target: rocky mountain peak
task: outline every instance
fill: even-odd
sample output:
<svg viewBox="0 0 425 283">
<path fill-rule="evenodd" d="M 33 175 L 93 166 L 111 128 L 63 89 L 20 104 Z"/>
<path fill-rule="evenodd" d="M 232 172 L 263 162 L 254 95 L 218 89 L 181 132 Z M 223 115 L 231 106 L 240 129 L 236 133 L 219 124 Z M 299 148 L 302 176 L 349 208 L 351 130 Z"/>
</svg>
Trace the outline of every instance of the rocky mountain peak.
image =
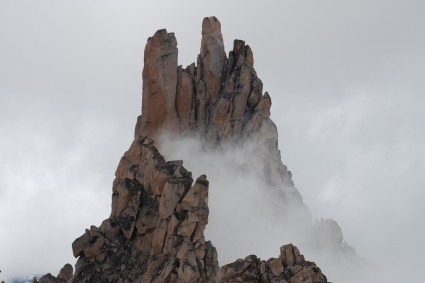
<svg viewBox="0 0 425 283">
<path fill-rule="evenodd" d="M 189 135 L 199 135 L 204 143 L 214 146 L 219 146 L 224 142 L 238 143 L 249 138 L 256 133 L 261 132 L 261 128 L 268 128 L 273 143 L 277 143 L 277 133 L 275 125 L 269 118 L 270 114 L 271 100 L 267 93 L 262 93 L 263 84 L 257 76 L 253 66 L 253 54 L 249 46 L 242 40 L 235 40 L 233 48 L 228 58 L 225 54 L 220 22 L 214 16 L 203 19 L 202 30 L 201 50 L 196 65 L 192 64 L 184 69 L 177 65 L 177 46 L 174 35 L 163 30 L 159 31 L 147 42 L 145 50 L 145 62 L 143 74 L 143 93 L 142 114 L 139 118 L 134 136 L 145 134 L 156 137 L 163 131 Z"/>
<path fill-rule="evenodd" d="M 196 63 L 184 68 L 177 65 L 178 50 L 175 35 L 164 30 L 159 30 L 147 40 L 144 55 L 142 113 L 137 120 L 134 141 L 121 159 L 116 170 L 112 190 L 112 207 L 110 216 L 98 227 L 92 226 L 72 244 L 73 255 L 78 258 L 74 273 L 66 265 L 57 278 L 48 274 L 40 278 L 40 282 L 286 282 L 309 282 L 324 283 L 328 280 L 315 263 L 307 261 L 297 248 L 291 244 L 281 246 L 279 257 L 264 260 L 252 255 L 219 268 L 216 248 L 205 238 L 204 231 L 208 223 L 209 209 L 208 204 L 209 182 L 206 176 L 202 175 L 193 182 L 192 173 L 183 166 L 183 161 L 166 161 L 160 152 L 161 148 L 155 141 L 166 133 L 176 138 L 188 136 L 197 138 L 204 147 L 211 150 L 245 146 L 250 143 L 256 144 L 250 149 L 262 155 L 257 161 L 256 167 L 261 173 L 264 186 L 274 191 L 281 204 L 283 214 L 294 208 L 301 213 L 305 222 L 312 230 L 311 216 L 292 180 L 292 175 L 282 163 L 278 147 L 276 126 L 270 118 L 271 99 L 267 92 L 263 93 L 263 83 L 256 75 L 252 50 L 243 40 L 236 40 L 227 58 L 225 54 L 220 22 L 214 16 L 203 19 L 201 49 Z"/>
</svg>

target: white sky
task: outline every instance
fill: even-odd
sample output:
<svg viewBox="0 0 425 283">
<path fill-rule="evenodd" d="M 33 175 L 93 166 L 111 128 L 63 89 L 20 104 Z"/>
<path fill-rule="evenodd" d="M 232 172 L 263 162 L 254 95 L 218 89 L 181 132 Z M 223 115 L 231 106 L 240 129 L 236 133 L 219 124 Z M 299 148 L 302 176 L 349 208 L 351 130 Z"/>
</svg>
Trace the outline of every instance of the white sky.
<svg viewBox="0 0 425 283">
<path fill-rule="evenodd" d="M 202 17 L 216 15 L 221 22 L 227 53 L 235 38 L 244 40 L 253 48 L 256 71 L 273 100 L 272 117 L 278 127 L 283 160 L 293 173 L 294 180 L 315 217 L 334 218 L 341 225 L 346 239 L 361 255 L 385 268 L 397 268 L 400 263 L 408 262 L 410 275 L 419 283 L 419 274 L 424 265 L 425 239 L 425 82 L 425 1 L 362 0 L 358 1 L 170 1 L 64 1 L 42 0 L 36 1 L 0 0 L 0 205 L 0 280 L 33 273 L 57 272 L 65 262 L 73 263 L 71 243 L 91 225 L 98 225 L 109 216 L 111 188 L 115 168 L 121 156 L 131 143 L 135 122 L 141 106 L 143 51 L 147 38 L 160 28 L 175 32 L 179 46 L 179 62 L 184 65 L 194 62 L 199 52 Z"/>
</svg>

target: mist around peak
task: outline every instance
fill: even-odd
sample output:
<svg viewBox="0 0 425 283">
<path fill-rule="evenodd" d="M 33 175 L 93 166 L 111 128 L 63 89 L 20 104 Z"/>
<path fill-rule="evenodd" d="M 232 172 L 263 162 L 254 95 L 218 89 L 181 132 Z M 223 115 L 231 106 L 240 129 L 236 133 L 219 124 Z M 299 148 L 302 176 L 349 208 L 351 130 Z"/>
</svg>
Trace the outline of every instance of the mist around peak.
<svg viewBox="0 0 425 283">
<path fill-rule="evenodd" d="M 204 146 L 198 136 L 189 136 L 178 138 L 172 135 L 162 134 L 157 143 L 162 153 L 167 160 L 182 160 L 185 167 L 196 177 L 205 174 L 210 183 L 208 204 L 210 209 L 209 220 L 205 233 L 206 239 L 211 241 L 217 247 L 219 264 L 222 266 L 249 255 L 254 254 L 263 259 L 277 257 L 281 245 L 291 243 L 299 247 L 306 260 L 314 261 L 322 270 L 331 282 L 355 282 L 372 278 L 381 278 L 379 266 L 371 263 L 357 254 L 354 248 L 345 242 L 341 228 L 335 220 L 322 218 L 311 214 L 307 204 L 300 203 L 298 199 L 290 199 L 282 197 L 282 190 L 296 190 L 294 186 L 275 187 L 267 183 L 263 169 L 264 146 L 258 144 L 254 141 L 248 141 L 239 146 L 224 144 L 218 148 L 212 149 Z"/>
</svg>

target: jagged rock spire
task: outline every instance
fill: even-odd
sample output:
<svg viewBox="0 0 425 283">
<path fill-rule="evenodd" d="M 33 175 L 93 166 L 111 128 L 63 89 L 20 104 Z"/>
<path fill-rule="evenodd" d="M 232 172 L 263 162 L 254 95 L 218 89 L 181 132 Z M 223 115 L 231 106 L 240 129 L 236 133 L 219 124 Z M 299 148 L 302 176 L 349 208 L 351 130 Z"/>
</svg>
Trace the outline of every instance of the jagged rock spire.
<svg viewBox="0 0 425 283">
<path fill-rule="evenodd" d="M 142 114 L 138 119 L 133 143 L 121 159 L 116 171 L 112 191 L 112 207 L 110 216 L 98 227 L 93 226 L 72 243 L 73 255 L 78 258 L 74 275 L 68 266 L 56 277 L 49 275 L 41 278 L 46 282 L 193 282 L 307 282 L 326 283 L 327 279 L 314 263 L 306 261 L 294 245 L 282 246 L 279 258 L 264 261 L 253 255 L 224 266 L 219 271 L 216 248 L 203 236 L 208 220 L 208 182 L 204 174 L 193 183 L 192 174 L 184 168 L 182 161 L 166 161 L 155 146 L 151 137 L 157 137 L 164 131 L 180 135 L 190 135 L 199 136 L 202 143 L 213 148 L 225 145 L 242 146 L 246 140 L 254 140 L 266 149 L 261 164 L 268 185 L 282 189 L 283 201 L 287 197 L 304 209 L 301 196 L 293 185 L 290 173 L 282 163 L 277 145 L 277 130 L 270 118 L 271 99 L 267 92 L 262 94 L 262 82 L 257 76 L 253 66 L 254 61 L 251 49 L 244 41 L 236 40 L 228 58 L 225 56 L 220 22 L 214 16 L 203 20 L 201 50 L 196 66 L 192 64 L 184 69 L 177 65 L 177 42 L 174 34 L 160 29 L 147 42 L 144 56 Z"/>
<path fill-rule="evenodd" d="M 145 48 L 144 57 L 143 82 L 142 111 L 143 115 L 140 122 L 142 130 L 146 135 L 154 136 L 158 129 L 163 128 L 170 128 L 175 129 L 179 123 L 175 108 L 176 100 L 177 74 L 177 65 L 178 55 L 177 42 L 174 33 L 169 33 L 164 29 L 157 31 L 154 36 L 149 38 Z"/>
<path fill-rule="evenodd" d="M 145 49 L 143 79 L 142 114 L 138 119 L 135 135 L 148 135 L 156 138 L 163 131 L 172 132 L 180 134 L 199 135 L 206 144 L 217 146 L 229 141 L 237 143 L 252 137 L 255 133 L 260 132 L 260 127 L 267 127 L 271 133 L 268 137 L 275 140 L 269 144 L 277 143 L 277 134 L 273 122 L 269 119 L 270 113 L 271 99 L 267 93 L 262 93 L 262 82 L 257 76 L 253 66 L 253 55 L 250 47 L 241 40 L 235 40 L 233 49 L 229 54 L 229 59 L 225 54 L 220 22 L 214 16 L 203 19 L 202 30 L 201 50 L 196 65 L 192 64 L 184 69 L 177 65 L 177 43 L 173 33 L 169 33 L 165 30 L 157 31 L 153 37 L 148 39 Z"/>
<path fill-rule="evenodd" d="M 200 81 L 202 76 L 206 89 L 207 99 L 211 104 L 215 103 L 218 99 L 223 69 L 227 58 L 225 53 L 222 33 L 221 32 L 221 25 L 216 17 L 208 17 L 203 19 L 202 28 L 202 34 L 201 49 L 199 57 L 202 64 L 199 72 L 203 74 L 199 76 Z"/>
<path fill-rule="evenodd" d="M 270 116 L 271 99 L 267 92 L 263 93 L 263 84 L 256 74 L 252 50 L 244 41 L 236 39 L 227 59 L 224 49 L 220 23 L 214 16 L 203 19 L 201 49 L 196 65 L 192 64 L 185 68 L 177 65 L 177 42 L 173 33 L 162 30 L 157 31 L 153 37 L 149 38 L 145 49 L 143 77 L 142 113 L 136 125 L 135 136 L 144 135 L 156 138 L 165 132 L 181 136 L 197 136 L 207 149 L 225 146 L 241 146 L 247 141 L 254 141 L 263 151 L 262 169 L 267 183 L 279 188 L 288 187 L 281 190 L 283 197 L 299 206 L 303 206 L 302 197 L 294 186 L 290 173 L 282 163 L 279 150 L 277 129 Z"/>
</svg>

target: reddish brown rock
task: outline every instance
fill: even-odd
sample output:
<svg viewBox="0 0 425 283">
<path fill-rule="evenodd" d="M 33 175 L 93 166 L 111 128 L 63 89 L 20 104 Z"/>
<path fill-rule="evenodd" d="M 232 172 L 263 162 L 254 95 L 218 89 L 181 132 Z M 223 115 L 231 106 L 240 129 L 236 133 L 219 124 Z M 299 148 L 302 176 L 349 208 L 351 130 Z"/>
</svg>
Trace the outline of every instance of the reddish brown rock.
<svg viewBox="0 0 425 283">
<path fill-rule="evenodd" d="M 293 184 L 290 173 L 282 163 L 279 150 L 277 129 L 270 117 L 271 98 L 266 91 L 263 95 L 263 85 L 254 68 L 253 51 L 243 40 L 235 40 L 232 50 L 227 58 L 224 52 L 223 39 L 220 22 L 214 16 L 203 19 L 201 49 L 196 65 L 192 64 L 185 69 L 177 65 L 177 44 L 174 34 L 161 30 L 148 40 L 145 51 L 143 78 L 142 114 L 138 119 L 135 136 L 145 135 L 157 138 L 162 132 L 170 133 L 176 136 L 199 136 L 204 147 L 213 149 L 231 146 L 241 147 L 247 142 L 254 142 L 264 155 L 259 165 L 264 172 L 264 178 L 269 185 L 280 188 L 283 201 L 294 203 L 299 206 L 303 206 L 301 196 Z"/>
<path fill-rule="evenodd" d="M 34 283 L 66 283 L 70 281 L 73 275 L 73 269 L 72 265 L 68 264 L 65 264 L 65 266 L 61 268 L 61 269 L 57 277 L 56 277 L 49 273 L 39 278 L 39 280 L 38 281 L 35 277 L 32 281 Z"/>
<path fill-rule="evenodd" d="M 61 269 L 57 277 L 57 278 L 66 282 L 72 278 L 73 274 L 73 269 L 72 265 L 68 264 L 65 264 L 65 266 L 61 268 Z"/>
<path fill-rule="evenodd" d="M 290 244 L 291 245 L 281 246 L 281 256 L 278 258 L 272 258 L 266 261 L 260 259 L 253 255 L 249 256 L 244 259 L 240 259 L 230 264 L 224 266 L 220 268 L 220 272 L 221 276 L 219 282 L 223 283 L 232 282 L 261 282 L 302 283 L 300 282 L 324 283 L 328 282 L 326 276 L 322 274 L 321 270 L 313 262 L 305 261 L 303 256 L 301 255 L 296 247 Z"/>
<path fill-rule="evenodd" d="M 205 240 L 204 231 L 208 221 L 208 182 L 204 174 L 193 183 L 191 173 L 184 168 L 182 161 L 166 161 L 154 145 L 153 139 L 165 132 L 178 136 L 198 136 L 204 147 L 210 149 L 240 147 L 251 141 L 257 146 L 252 149 L 263 154 L 257 161 L 258 171 L 262 172 L 266 188 L 271 188 L 282 201 L 282 207 L 293 205 L 306 215 L 306 222 L 311 221 L 311 217 L 292 181 L 291 174 L 281 160 L 276 127 L 270 117 L 271 99 L 267 92 L 263 94 L 263 86 L 255 71 L 252 51 L 244 41 L 236 40 L 228 58 L 225 56 L 220 22 L 214 17 L 204 18 L 202 26 L 201 51 L 196 64 L 192 64 L 184 69 L 177 65 L 177 42 L 173 34 L 161 29 L 147 41 L 144 55 L 142 115 L 138 117 L 134 141 L 121 159 L 115 173 L 113 185 L 111 214 L 99 227 L 93 226 L 72 243 L 73 255 L 78 258 L 74 275 L 68 265 L 63 268 L 57 278 L 49 274 L 39 279 L 45 282 L 228 282 L 326 282 L 326 278 L 315 264 L 304 260 L 297 248 L 291 245 L 283 246 L 279 258 L 273 258 L 266 261 L 250 256 L 218 269 L 217 253 L 212 243 Z"/>
<path fill-rule="evenodd" d="M 192 133 L 195 129 L 195 114 L 196 108 L 194 80 L 195 78 L 195 64 L 193 64 L 184 69 L 180 66 L 178 67 L 177 72 L 178 82 L 177 80 L 176 103 L 176 110 L 179 120 L 180 118 L 181 130 L 185 133 Z"/>
<path fill-rule="evenodd" d="M 207 99 L 212 104 L 216 102 L 219 96 L 220 85 L 221 81 L 222 73 L 226 58 L 226 55 L 224 49 L 223 37 L 221 33 L 221 25 L 216 17 L 208 17 L 203 19 L 202 28 L 202 36 L 200 56 L 201 60 L 201 71 L 202 75 L 198 78 L 206 83 Z"/>
<path fill-rule="evenodd" d="M 205 176 L 200 176 L 192 187 L 192 175 L 182 165 L 181 161 L 166 162 L 154 146 L 152 140 L 146 137 L 137 137 L 121 160 L 116 171 L 116 177 L 113 188 L 112 214 L 99 228 L 93 226 L 73 243 L 74 256 L 78 257 L 75 274 L 70 282 L 141 282 L 165 282 L 169 281 L 192 282 L 214 282 L 218 272 L 217 254 L 211 243 L 205 240 L 203 233 L 208 220 L 208 208 L 207 204 L 208 182 Z"/>
<path fill-rule="evenodd" d="M 145 51 L 143 78 L 142 114 L 138 120 L 135 136 L 144 135 L 156 137 L 163 131 L 178 133 L 180 135 L 200 135 L 202 141 L 209 145 L 218 146 L 229 141 L 240 145 L 245 140 L 253 138 L 264 123 L 274 124 L 269 118 L 271 102 L 268 93 L 262 94 L 262 82 L 257 76 L 253 66 L 254 62 L 252 50 L 241 40 L 235 40 L 233 49 L 229 54 L 229 58 L 225 56 L 220 22 L 214 17 L 204 18 L 202 29 L 201 51 L 198 57 L 197 64 L 192 64 L 184 69 L 177 65 L 177 44 L 174 34 L 161 30 L 148 40 Z M 274 140 L 277 144 L 277 133 L 270 133 Z M 276 132 L 275 128 L 268 127 L 269 131 Z"/>
<path fill-rule="evenodd" d="M 175 106 L 177 82 L 177 58 L 178 54 L 177 43 L 174 33 L 169 33 L 165 29 L 156 31 L 153 37 L 149 38 L 145 48 L 144 58 L 143 81 L 143 92 L 142 115 L 138 123 L 141 131 L 150 136 L 154 136 L 159 129 L 163 128 L 178 129 L 179 122 L 177 116 Z"/>
</svg>

